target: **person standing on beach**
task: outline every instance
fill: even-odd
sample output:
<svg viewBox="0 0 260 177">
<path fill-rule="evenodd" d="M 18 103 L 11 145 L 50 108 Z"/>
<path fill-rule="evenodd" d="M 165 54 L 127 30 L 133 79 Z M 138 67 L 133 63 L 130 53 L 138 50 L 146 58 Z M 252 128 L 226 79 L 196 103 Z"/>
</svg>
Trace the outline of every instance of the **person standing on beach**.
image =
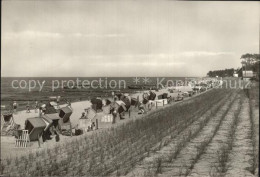
<svg viewBox="0 0 260 177">
<path fill-rule="evenodd" d="M 38 101 L 36 101 L 35 104 L 35 113 L 39 112 L 38 111 Z"/>
<path fill-rule="evenodd" d="M 67 100 L 67 107 L 69 107 L 73 112 L 73 108 L 72 108 L 70 100 Z"/>
<path fill-rule="evenodd" d="M 114 107 L 111 111 L 112 111 L 113 121 L 112 119 L 112 124 L 116 123 L 117 112 Z"/>
<path fill-rule="evenodd" d="M 27 107 L 26 105 L 27 111 L 25 112 L 30 113 L 30 105 L 28 100 Z"/>
<path fill-rule="evenodd" d="M 60 98 L 62 97 L 58 96 L 57 97 L 57 101 L 56 99 L 57 103 L 57 108 L 59 108 Z"/>
<path fill-rule="evenodd" d="M 17 102 L 15 100 L 13 103 L 13 109 L 15 113 L 17 109 Z"/>
<path fill-rule="evenodd" d="M 115 98 L 115 94 L 113 90 L 111 94 L 112 96 L 113 101 L 114 99 L 115 101 L 114 96 Z"/>
<path fill-rule="evenodd" d="M 42 114 L 44 114 L 45 116 L 46 111 L 46 107 L 42 107 Z"/>
</svg>

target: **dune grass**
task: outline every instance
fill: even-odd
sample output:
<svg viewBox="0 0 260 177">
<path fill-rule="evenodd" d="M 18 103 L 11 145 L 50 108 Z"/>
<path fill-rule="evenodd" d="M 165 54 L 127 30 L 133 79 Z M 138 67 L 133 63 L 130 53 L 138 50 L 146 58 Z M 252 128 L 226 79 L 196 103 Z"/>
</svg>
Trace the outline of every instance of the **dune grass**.
<svg viewBox="0 0 260 177">
<path fill-rule="evenodd" d="M 222 98 L 227 94 L 227 90 L 221 90 L 213 89 L 187 102 L 163 108 L 142 119 L 138 119 L 104 131 L 94 133 L 90 136 L 83 135 L 77 140 L 62 144 L 57 144 L 56 148 L 52 148 L 33 154 L 29 154 L 16 159 L 10 159 L 10 161 L 1 161 L 1 173 L 5 176 L 42 176 L 46 175 L 53 176 L 59 176 L 64 175 L 71 176 L 75 175 L 80 176 L 84 175 L 91 176 L 106 176 L 115 172 L 116 175 L 126 175 L 134 165 L 145 157 L 146 157 L 148 152 L 165 137 L 169 135 L 172 131 L 177 130 L 180 125 L 190 121 L 194 115 L 203 109 L 211 109 L 215 100 Z M 160 171 L 161 166 L 158 166 L 158 174 Z"/>
<path fill-rule="evenodd" d="M 257 125 L 255 125 L 254 115 L 253 110 L 257 107 L 259 106 L 259 90 L 256 89 L 260 87 L 258 87 L 255 85 L 259 83 L 255 83 L 251 89 L 250 89 L 248 94 L 249 100 L 249 104 L 250 110 L 249 108 L 250 123 L 251 127 L 250 136 L 249 138 L 251 139 L 253 147 L 252 159 L 250 163 L 251 167 L 250 165 L 249 171 L 254 175 L 256 175 L 256 173 L 258 165 L 259 157 L 259 153 L 257 147 L 258 146 L 257 141 L 256 141 L 258 137 L 257 136 L 256 131 Z"/>
</svg>

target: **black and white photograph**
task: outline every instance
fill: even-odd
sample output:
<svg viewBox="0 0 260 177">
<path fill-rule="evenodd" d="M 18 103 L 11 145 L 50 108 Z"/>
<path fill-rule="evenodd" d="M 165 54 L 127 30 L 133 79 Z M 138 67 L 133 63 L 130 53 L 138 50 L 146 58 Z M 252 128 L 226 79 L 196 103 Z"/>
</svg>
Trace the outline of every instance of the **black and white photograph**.
<svg viewBox="0 0 260 177">
<path fill-rule="evenodd" d="M 0 177 L 76 176 L 99 177 L 116 176 L 137 177 L 257 177 L 259 173 L 259 120 L 260 2 L 256 1 L 186 1 L 84 0 L 1 0 L 1 110 Z"/>
</svg>

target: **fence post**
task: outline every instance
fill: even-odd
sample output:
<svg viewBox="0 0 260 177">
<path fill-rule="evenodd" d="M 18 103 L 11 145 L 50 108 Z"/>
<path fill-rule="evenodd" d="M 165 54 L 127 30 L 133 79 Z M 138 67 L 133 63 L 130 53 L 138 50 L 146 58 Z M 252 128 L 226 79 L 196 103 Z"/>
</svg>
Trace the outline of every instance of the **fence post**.
<svg viewBox="0 0 260 177">
<path fill-rule="evenodd" d="M 96 131 L 98 128 L 98 119 L 96 119 Z"/>
<path fill-rule="evenodd" d="M 116 114 L 115 116 L 113 112 L 112 114 L 113 118 L 112 120 L 112 124 L 114 124 L 116 119 Z"/>
<path fill-rule="evenodd" d="M 71 134 L 70 132 L 72 138 L 72 124 L 70 122 L 70 130 Z"/>
<path fill-rule="evenodd" d="M 23 147 L 21 148 L 26 147 L 28 146 L 28 144 L 27 142 L 30 142 L 28 131 L 29 130 L 24 130 L 23 129 L 22 134 L 20 137 L 19 134 L 17 139 L 15 139 L 15 147 Z M 39 138 L 39 135 L 38 136 Z"/>
</svg>

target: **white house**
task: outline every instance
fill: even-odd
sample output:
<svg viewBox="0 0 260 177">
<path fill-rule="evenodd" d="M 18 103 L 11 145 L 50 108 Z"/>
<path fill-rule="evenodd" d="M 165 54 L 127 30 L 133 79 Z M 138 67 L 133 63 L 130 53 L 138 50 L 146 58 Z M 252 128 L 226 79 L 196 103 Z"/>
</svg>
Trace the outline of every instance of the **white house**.
<svg viewBox="0 0 260 177">
<path fill-rule="evenodd" d="M 234 70 L 233 77 L 238 77 L 238 73 L 235 71 Z"/>
<path fill-rule="evenodd" d="M 256 77 L 256 73 L 251 70 L 244 70 L 242 73 L 244 78 L 251 78 Z"/>
</svg>

